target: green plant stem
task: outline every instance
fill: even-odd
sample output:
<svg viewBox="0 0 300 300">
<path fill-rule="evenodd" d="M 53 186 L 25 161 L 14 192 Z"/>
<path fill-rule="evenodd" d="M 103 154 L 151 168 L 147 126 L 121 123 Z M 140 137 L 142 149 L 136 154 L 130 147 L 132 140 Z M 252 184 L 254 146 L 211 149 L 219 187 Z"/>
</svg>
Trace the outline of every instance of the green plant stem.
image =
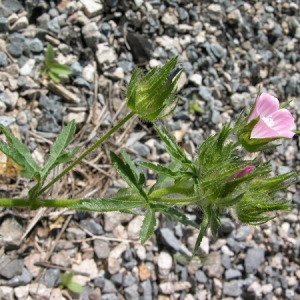
<svg viewBox="0 0 300 300">
<path fill-rule="evenodd" d="M 73 162 L 65 169 L 58 175 L 54 178 L 44 187 L 37 193 L 37 196 L 41 195 L 44 192 L 48 189 L 55 183 L 59 180 L 66 174 L 76 165 L 83 159 L 100 145 L 106 140 L 121 127 L 131 118 L 135 115 L 135 112 L 130 112 L 127 116 L 105 134 L 91 146 L 85 151 Z"/>
<path fill-rule="evenodd" d="M 70 207 L 73 205 L 80 204 L 84 201 L 88 201 L 85 199 L 36 199 L 34 209 L 36 209 L 42 207 L 63 207 L 65 208 Z M 32 203 L 29 198 L 20 198 L 16 199 L 4 198 L 0 198 L 0 207 L 32 207 Z"/>
</svg>

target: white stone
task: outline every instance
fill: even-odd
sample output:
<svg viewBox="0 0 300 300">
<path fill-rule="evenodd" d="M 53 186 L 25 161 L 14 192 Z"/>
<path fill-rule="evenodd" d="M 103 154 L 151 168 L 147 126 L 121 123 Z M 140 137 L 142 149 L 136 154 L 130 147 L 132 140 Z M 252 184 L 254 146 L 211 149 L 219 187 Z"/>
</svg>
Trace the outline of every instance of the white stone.
<svg viewBox="0 0 300 300">
<path fill-rule="evenodd" d="M 137 216 L 129 222 L 127 230 L 128 230 L 128 238 L 132 240 L 139 240 L 140 236 L 140 231 L 144 218 L 144 216 Z"/>
<path fill-rule="evenodd" d="M 168 253 L 163 251 L 159 254 L 158 258 L 157 263 L 159 271 L 159 272 L 162 276 L 166 276 L 169 274 L 170 270 L 172 267 L 172 256 Z"/>
<path fill-rule="evenodd" d="M 168 12 L 165 13 L 162 18 L 162 22 L 167 25 L 174 25 L 178 24 L 178 17 L 173 13 L 168 11 Z"/>
<path fill-rule="evenodd" d="M 33 59 L 28 59 L 25 64 L 24 64 L 20 70 L 20 74 L 24 76 L 29 75 L 32 73 L 35 65 L 35 60 Z"/>
<path fill-rule="evenodd" d="M 0 295 L 1 299 L 13 299 L 13 288 L 6 286 L 0 286 Z"/>
<path fill-rule="evenodd" d="M 144 2 L 143 0 L 134 0 L 135 5 L 138 7 L 142 6 Z"/>
<path fill-rule="evenodd" d="M 98 273 L 98 269 L 94 259 L 86 259 L 84 260 L 78 264 L 73 263 L 72 268 L 74 271 L 83 272 L 89 274 L 89 276 L 76 275 L 73 277 L 73 281 L 83 286 L 83 285 L 87 284 L 90 280 L 95 278 L 96 277 Z"/>
<path fill-rule="evenodd" d="M 93 64 L 89 64 L 85 66 L 82 71 L 82 77 L 89 82 L 93 82 L 94 81 L 95 71 L 96 71 L 94 66 Z"/>
<path fill-rule="evenodd" d="M 73 112 L 69 113 L 66 117 L 65 115 L 64 120 L 67 124 L 68 123 L 73 120 L 75 120 L 76 124 L 82 123 L 85 122 L 87 116 L 86 112 Z"/>
<path fill-rule="evenodd" d="M 17 300 L 23 300 L 27 299 L 29 292 L 29 286 L 27 285 L 23 286 L 15 287 L 14 289 L 14 293 L 17 298 L 19 299 Z"/>
<path fill-rule="evenodd" d="M 190 75 L 188 79 L 189 79 L 189 81 L 198 86 L 200 86 L 202 82 L 202 77 L 201 75 L 196 73 L 197 74 L 194 74 Z"/>
<path fill-rule="evenodd" d="M 156 40 L 157 44 L 163 47 L 168 50 L 172 49 L 173 47 L 174 49 L 174 39 L 168 36 L 164 35 L 160 37 L 157 37 Z"/>
<path fill-rule="evenodd" d="M 103 8 L 103 7 L 102 3 L 98 0 L 80 0 L 83 6 L 83 9 L 86 15 L 90 18 L 94 17 L 98 15 L 102 12 Z"/>
<path fill-rule="evenodd" d="M 115 48 L 110 47 L 107 43 L 102 43 L 97 45 L 96 57 L 97 61 L 102 69 L 107 69 L 113 65 L 117 63 L 117 55 L 114 49 Z"/>
</svg>

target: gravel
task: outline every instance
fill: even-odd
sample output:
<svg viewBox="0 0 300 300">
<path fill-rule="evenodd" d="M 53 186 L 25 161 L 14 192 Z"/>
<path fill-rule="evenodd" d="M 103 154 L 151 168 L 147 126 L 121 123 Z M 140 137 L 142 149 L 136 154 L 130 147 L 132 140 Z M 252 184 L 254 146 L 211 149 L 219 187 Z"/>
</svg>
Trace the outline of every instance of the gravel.
<svg viewBox="0 0 300 300">
<path fill-rule="evenodd" d="M 134 69 L 139 66 L 148 70 L 177 55 L 184 69 L 179 85 L 179 104 L 173 115 L 165 121 L 183 148 L 192 155 L 207 136 L 221 128 L 224 123 L 237 117 L 243 108 L 252 104 L 259 88 L 275 95 L 282 101 L 294 98 L 291 107 L 299 128 L 300 102 L 300 42 L 299 2 L 290 0 L 248 1 L 172 1 L 167 0 L 103 1 L 90 0 L 34 1 L 1 0 L 0 9 L 0 123 L 9 126 L 28 143 L 36 160 L 43 162 L 51 144 L 67 120 L 75 119 L 78 127 L 76 142 L 82 149 L 97 136 L 101 136 L 113 123 L 115 114 L 124 115 L 124 89 Z M 231 212 L 225 212 L 217 240 L 208 232 L 200 248 L 203 259 L 191 258 L 191 252 L 199 231 L 170 221 L 160 215 L 155 234 L 144 246 L 138 240 L 142 217 L 119 213 L 94 214 L 77 212 L 52 211 L 42 216 L 29 227 L 36 212 L 15 211 L 2 209 L 0 213 L 0 230 L 3 253 L 0 263 L 0 299 L 62 299 L 69 291 L 58 288 L 60 275 L 71 269 L 75 272 L 73 280 L 85 287 L 80 299 L 295 299 L 300 299 L 300 265 L 299 186 L 290 188 L 284 196 L 296 204 L 289 213 L 280 213 L 276 219 L 260 226 L 251 227 L 238 224 Z M 103 147 L 96 155 L 89 157 L 87 166 L 79 166 L 63 187 L 53 192 L 53 197 L 69 196 L 76 197 L 95 196 L 113 193 L 125 183 L 107 176 L 110 162 L 107 158 L 107 149 Z M 165 162 L 170 161 L 163 144 L 153 134 L 151 124 L 137 122 L 129 126 L 124 135 L 120 134 L 109 145 L 115 152 L 124 145 L 136 159 Z M 283 142 L 274 153 L 265 152 L 266 159 L 273 159 L 273 171 L 281 174 L 293 169 L 300 171 L 299 143 L 296 136 L 293 140 Z M 49 43 L 55 48 L 57 61 L 71 67 L 73 74 L 63 80 L 60 89 L 53 89 L 40 74 L 46 48 Z M 5 178 L 0 189 L 2 197 L 20 197 L 31 183 L 20 179 L 16 186 L 16 181 Z M 198 220 L 194 208 L 186 208 L 186 214 L 193 220 Z M 66 221 L 69 225 L 56 242 L 54 242 Z M 202 112 L 191 110 L 192 103 L 198 105 Z"/>
</svg>

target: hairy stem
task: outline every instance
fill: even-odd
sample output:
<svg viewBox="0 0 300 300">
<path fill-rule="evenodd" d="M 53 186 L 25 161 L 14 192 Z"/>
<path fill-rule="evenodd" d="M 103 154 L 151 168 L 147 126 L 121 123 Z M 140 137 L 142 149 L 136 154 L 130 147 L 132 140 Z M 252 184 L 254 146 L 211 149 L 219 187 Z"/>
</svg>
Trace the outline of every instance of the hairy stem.
<svg viewBox="0 0 300 300">
<path fill-rule="evenodd" d="M 44 192 L 48 189 L 55 183 L 59 180 L 66 174 L 83 159 L 94 150 L 98 147 L 105 141 L 114 133 L 121 127 L 131 118 L 136 114 L 134 112 L 130 112 L 128 115 L 115 126 L 111 129 L 104 135 L 85 151 L 73 162 L 65 169 L 58 175 L 54 178 L 44 187 L 37 193 L 37 196 L 41 195 Z"/>
</svg>

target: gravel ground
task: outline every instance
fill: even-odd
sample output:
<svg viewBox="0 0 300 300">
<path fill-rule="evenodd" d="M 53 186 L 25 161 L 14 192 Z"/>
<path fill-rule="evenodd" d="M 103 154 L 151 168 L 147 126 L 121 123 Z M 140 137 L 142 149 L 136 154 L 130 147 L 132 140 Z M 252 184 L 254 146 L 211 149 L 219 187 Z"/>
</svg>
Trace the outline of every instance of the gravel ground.
<svg viewBox="0 0 300 300">
<path fill-rule="evenodd" d="M 78 127 L 74 145 L 84 148 L 114 124 L 118 118 L 126 113 L 124 89 L 134 69 L 138 66 L 150 69 L 177 55 L 185 70 L 180 80 L 180 103 L 174 114 L 165 121 L 183 148 L 192 155 L 205 137 L 221 128 L 224 123 L 236 117 L 242 108 L 253 103 L 259 86 L 283 101 L 294 98 L 291 107 L 299 128 L 300 101 L 300 7 L 299 0 L 237 1 L 218 0 L 212 1 L 157 0 L 147 1 L 97 0 L 27 1 L 3 0 L 0 9 L 0 123 L 7 125 L 28 144 L 36 160 L 42 163 L 56 135 L 68 121 L 75 119 Z M 201 259 L 190 257 L 198 231 L 160 216 L 155 235 L 144 246 L 138 243 L 138 231 L 143 218 L 119 213 L 94 214 L 61 210 L 40 210 L 33 212 L 27 210 L 7 209 L 0 211 L 1 254 L 0 261 L 0 299 L 7 299 L 186 299 L 300 299 L 300 257 L 299 186 L 289 188 L 285 196 L 295 203 L 295 208 L 287 213 L 282 213 L 273 221 L 261 226 L 251 227 L 238 224 L 231 212 L 224 214 L 218 240 L 213 239 L 209 231 L 201 245 Z M 51 193 L 51 197 L 98 197 L 112 193 L 124 183 L 116 179 L 114 171 L 109 166 L 108 151 L 124 147 L 136 158 L 164 162 L 169 160 L 162 143 L 156 139 L 151 126 L 136 119 L 70 174 L 67 179 L 57 184 Z M 300 170 L 299 142 L 297 137 L 284 143 L 275 151 L 265 153 L 265 159 L 272 159 L 275 173 L 284 173 L 292 169 Z M 71 67 L 74 73 L 59 85 L 49 82 L 39 74 L 48 43 L 56 49 L 56 60 Z M 31 182 L 16 175 L 19 171 L 4 160 L 1 179 L 0 192 L 2 197 L 25 196 Z M 74 272 L 73 280 L 84 287 L 83 293 L 77 297 L 65 288 L 59 288 L 60 274 Z M 195 209 L 186 208 L 186 214 L 197 221 Z"/>
</svg>

